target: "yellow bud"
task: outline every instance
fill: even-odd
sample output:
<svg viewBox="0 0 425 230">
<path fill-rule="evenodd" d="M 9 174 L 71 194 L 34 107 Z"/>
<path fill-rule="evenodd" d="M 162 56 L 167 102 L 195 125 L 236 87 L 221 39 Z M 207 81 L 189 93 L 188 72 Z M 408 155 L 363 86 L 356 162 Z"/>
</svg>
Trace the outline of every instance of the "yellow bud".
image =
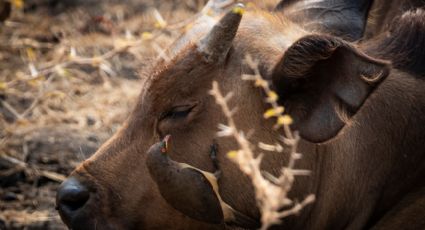
<svg viewBox="0 0 425 230">
<path fill-rule="evenodd" d="M 31 48 L 27 48 L 26 51 L 28 59 L 32 62 L 34 62 L 36 59 L 36 55 L 33 49 Z"/>
<path fill-rule="evenodd" d="M 60 66 L 55 66 L 55 70 L 58 75 L 62 77 L 68 77 L 70 76 L 70 72 L 66 69 Z"/>
<path fill-rule="evenodd" d="M 265 87 L 267 86 L 267 82 L 264 80 L 260 78 L 257 78 L 255 82 L 255 86 L 260 87 Z"/>
<path fill-rule="evenodd" d="M 141 36 L 143 40 L 149 40 L 153 38 L 153 37 L 152 33 L 148 32 L 143 32 Z"/>
<path fill-rule="evenodd" d="M 166 25 L 167 25 L 165 21 L 157 21 L 154 26 L 155 26 L 155 28 L 161 29 L 166 27 Z"/>
<path fill-rule="evenodd" d="M 15 7 L 18 9 L 22 9 L 24 5 L 24 1 L 22 0 L 12 0 L 11 2 L 14 6 Z"/>
<path fill-rule="evenodd" d="M 278 96 L 275 92 L 271 91 L 270 91 L 267 96 L 268 96 L 267 99 L 268 102 L 276 102 L 278 100 Z"/>
<path fill-rule="evenodd" d="M 233 150 L 231 152 L 230 150 L 227 154 L 227 157 L 230 158 L 235 158 L 237 156 L 238 152 Z"/>
<path fill-rule="evenodd" d="M 279 116 L 277 122 L 278 125 L 289 125 L 293 123 L 293 119 L 288 115 L 282 115 L 284 116 Z"/>
<path fill-rule="evenodd" d="M 4 90 L 7 89 L 7 83 L 5 82 L 1 82 L 0 80 L 0 90 Z"/>
<path fill-rule="evenodd" d="M 267 119 L 271 117 L 275 116 L 275 112 L 274 108 L 270 108 L 272 109 L 268 109 L 263 115 L 264 118 Z"/>
<path fill-rule="evenodd" d="M 281 115 L 283 113 L 284 109 L 285 108 L 280 106 L 276 108 L 271 108 L 266 111 L 263 115 L 265 119 L 267 119 L 271 117 L 276 116 L 276 117 Z"/>
<path fill-rule="evenodd" d="M 239 6 L 237 6 L 233 8 L 232 11 L 232 12 L 236 14 L 243 15 L 245 11 L 245 9 Z"/>
<path fill-rule="evenodd" d="M 45 77 L 43 76 L 39 76 L 35 78 L 33 78 L 27 81 L 28 84 L 34 87 L 38 87 L 45 79 Z"/>
</svg>

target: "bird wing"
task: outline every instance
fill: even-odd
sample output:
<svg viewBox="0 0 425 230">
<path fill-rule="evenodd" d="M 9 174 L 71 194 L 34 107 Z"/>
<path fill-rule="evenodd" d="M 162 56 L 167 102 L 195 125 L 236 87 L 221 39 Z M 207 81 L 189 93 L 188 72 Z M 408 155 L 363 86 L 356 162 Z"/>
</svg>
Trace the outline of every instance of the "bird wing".
<svg viewBox="0 0 425 230">
<path fill-rule="evenodd" d="M 218 183 L 217 180 L 216 176 L 212 173 L 205 171 L 199 169 L 185 163 L 179 163 L 179 165 L 182 169 L 189 168 L 193 169 L 204 175 L 211 185 L 214 192 L 219 201 L 224 216 L 224 220 L 229 220 L 234 219 L 233 210 L 230 205 L 226 204 L 222 199 L 219 193 Z"/>
<path fill-rule="evenodd" d="M 166 201 L 177 210 L 190 217 L 198 220 L 210 223 L 218 224 L 223 222 L 223 214 L 219 200 L 214 189 L 217 183 L 211 184 L 209 176 L 206 176 L 194 167 L 176 167 L 174 173 L 170 173 L 168 174 L 166 183 L 158 183 L 159 190 Z"/>
<path fill-rule="evenodd" d="M 183 169 L 188 168 L 195 170 L 203 174 L 205 178 L 209 181 L 218 200 L 223 213 L 223 218 L 226 223 L 233 224 L 251 229 L 255 229 L 261 226 L 259 222 L 254 219 L 247 216 L 235 210 L 229 205 L 223 201 L 219 193 L 218 186 L 218 182 L 216 176 L 212 173 L 205 171 L 199 169 L 185 163 L 179 163 L 179 167 Z"/>
</svg>

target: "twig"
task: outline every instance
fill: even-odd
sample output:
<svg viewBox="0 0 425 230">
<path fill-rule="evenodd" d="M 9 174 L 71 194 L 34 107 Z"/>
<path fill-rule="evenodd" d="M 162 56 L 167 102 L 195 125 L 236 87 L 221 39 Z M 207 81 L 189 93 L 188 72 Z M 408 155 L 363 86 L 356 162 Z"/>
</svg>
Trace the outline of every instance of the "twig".
<svg viewBox="0 0 425 230">
<path fill-rule="evenodd" d="M 15 170 L 19 171 L 24 170 L 30 170 L 31 173 L 35 173 L 36 175 L 43 176 L 57 182 L 63 182 L 66 178 L 66 176 L 58 173 L 46 170 L 39 169 L 39 168 L 33 165 L 29 165 L 29 164 L 18 159 L 1 153 L 0 157 L 6 160 L 15 165 Z"/>
<path fill-rule="evenodd" d="M 52 75 L 48 77 L 48 78 L 44 83 L 39 86 L 39 88 L 37 96 L 33 101 L 29 107 L 21 114 L 21 118 L 25 118 L 37 105 L 40 101 L 43 96 L 44 96 L 44 92 L 46 87 L 53 79 L 53 75 Z"/>
<path fill-rule="evenodd" d="M 243 75 L 244 80 L 254 80 L 257 86 L 262 87 L 267 96 L 267 102 L 273 107 L 264 113 L 264 118 L 276 117 L 277 120 L 275 128 L 283 127 L 284 133 L 282 140 L 290 149 L 290 154 L 287 166 L 282 168 L 280 177 L 276 177 L 261 170 L 260 167 L 263 155 L 260 153 L 256 158 L 250 143 L 242 131 L 239 131 L 233 118 L 234 110 L 230 109 L 227 103 L 233 96 L 232 92 L 223 96 L 216 81 L 214 81 L 210 94 L 214 96 L 217 103 L 221 108 L 227 120 L 227 125 L 219 124 L 219 129 L 218 136 L 230 136 L 234 138 L 238 144 L 240 149 L 228 152 L 228 155 L 231 160 L 238 165 L 242 172 L 249 176 L 253 184 L 258 205 L 261 213 L 262 229 L 264 230 L 274 224 L 280 223 L 280 219 L 292 215 L 299 213 L 305 206 L 316 200 L 314 195 L 309 195 L 300 203 L 295 202 L 288 198 L 287 196 L 292 187 L 295 176 L 302 176 L 309 175 L 309 170 L 298 170 L 294 169 L 296 160 L 300 159 L 301 154 L 296 151 L 299 140 L 299 136 L 297 132 L 292 132 L 289 126 L 292 121 L 289 116 L 283 114 L 284 108 L 277 103 L 278 97 L 276 93 L 271 90 L 267 82 L 263 80 L 258 69 L 258 64 L 249 57 L 247 57 L 246 62 L 254 70 L 254 75 Z M 260 146 L 269 150 L 278 150 L 282 146 L 277 144 L 273 146 L 261 143 Z M 291 207 L 282 211 L 281 209 Z"/>
<path fill-rule="evenodd" d="M 19 210 L 21 211 L 13 210 L 6 210 L 8 209 L 4 210 L 0 213 L 0 220 L 4 221 L 5 223 L 5 227 L 8 228 L 8 227 L 13 228 L 16 224 L 23 225 L 30 225 L 34 223 L 43 222 L 50 220 L 58 220 L 60 219 L 58 214 L 53 214 L 46 210 L 42 211 L 35 211 L 31 212 L 27 210 Z"/>
<path fill-rule="evenodd" d="M 0 101 L 3 106 L 4 107 L 16 117 L 14 118 L 21 119 L 22 119 L 22 115 L 16 111 L 16 109 L 7 102 L 1 99 L 0 100 Z"/>
</svg>

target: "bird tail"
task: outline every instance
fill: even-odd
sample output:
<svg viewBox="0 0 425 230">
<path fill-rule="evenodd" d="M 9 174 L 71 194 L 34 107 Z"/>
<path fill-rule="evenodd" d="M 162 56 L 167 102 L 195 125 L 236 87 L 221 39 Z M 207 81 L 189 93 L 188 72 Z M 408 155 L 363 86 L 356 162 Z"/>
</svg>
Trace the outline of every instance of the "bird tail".
<svg viewBox="0 0 425 230">
<path fill-rule="evenodd" d="M 234 218 L 228 223 L 227 224 L 231 225 L 235 225 L 241 227 L 249 229 L 257 229 L 262 226 L 261 225 L 260 222 L 239 212 L 235 210 L 233 212 Z"/>
</svg>

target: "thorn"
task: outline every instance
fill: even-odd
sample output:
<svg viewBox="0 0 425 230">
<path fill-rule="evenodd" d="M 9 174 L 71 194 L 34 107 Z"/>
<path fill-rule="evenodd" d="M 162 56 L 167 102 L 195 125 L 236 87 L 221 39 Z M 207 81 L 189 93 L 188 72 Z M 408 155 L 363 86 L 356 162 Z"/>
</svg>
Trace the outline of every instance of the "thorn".
<svg viewBox="0 0 425 230">
<path fill-rule="evenodd" d="M 234 95 L 234 93 L 232 92 L 230 92 L 227 94 L 226 95 L 224 98 L 224 99 L 227 103 Z"/>
<path fill-rule="evenodd" d="M 238 110 L 237 106 L 236 108 L 235 106 L 230 112 L 230 116 L 233 116 L 235 113 L 236 115 L 236 113 Z"/>
</svg>

